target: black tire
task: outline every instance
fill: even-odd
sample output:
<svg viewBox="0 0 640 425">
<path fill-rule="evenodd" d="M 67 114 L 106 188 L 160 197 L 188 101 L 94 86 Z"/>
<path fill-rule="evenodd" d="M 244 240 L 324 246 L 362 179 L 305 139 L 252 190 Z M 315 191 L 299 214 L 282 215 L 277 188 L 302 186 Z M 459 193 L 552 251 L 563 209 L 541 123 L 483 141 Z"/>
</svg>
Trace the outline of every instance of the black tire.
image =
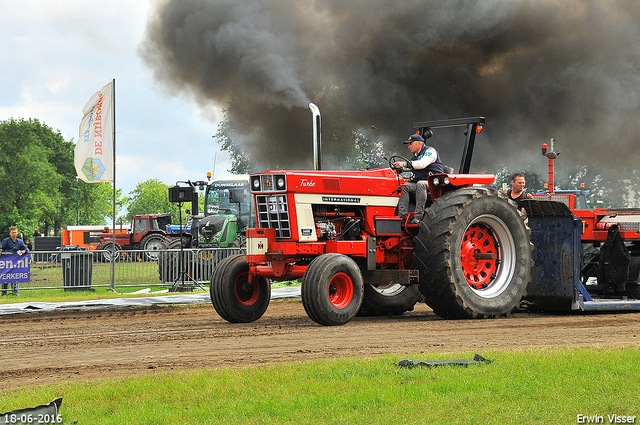
<svg viewBox="0 0 640 425">
<path fill-rule="evenodd" d="M 161 246 L 162 252 L 158 256 L 158 271 L 160 279 L 163 283 L 167 283 L 172 284 L 177 282 L 182 277 L 180 274 L 180 252 L 166 250 L 178 250 L 181 248 L 180 243 L 181 237 L 169 237 L 164 239 Z M 190 249 L 184 252 L 184 271 L 189 274 L 193 254 Z M 183 248 L 190 248 L 190 240 L 187 238 L 182 238 L 183 242 Z"/>
<path fill-rule="evenodd" d="M 140 248 L 144 250 L 143 255 L 144 260 L 149 261 L 157 261 L 159 256 L 157 251 L 163 249 L 163 243 L 165 239 L 164 235 L 157 233 L 153 234 L 150 234 L 143 237 L 140 243 Z"/>
<path fill-rule="evenodd" d="M 489 318 L 509 314 L 520 302 L 531 279 L 533 246 L 530 241 L 530 231 L 524 223 L 523 217 L 512 204 L 507 201 L 506 196 L 492 189 L 479 187 L 470 187 L 451 192 L 438 199 L 426 210 L 415 241 L 414 259 L 420 274 L 420 289 L 427 303 L 437 315 L 446 318 Z M 484 254 L 496 254 L 495 258 L 476 259 L 470 255 L 477 252 Z"/>
<path fill-rule="evenodd" d="M 225 320 L 232 323 L 247 323 L 252 322 L 260 318 L 268 308 L 271 292 L 269 280 L 263 277 L 257 277 L 255 282 L 248 282 L 249 266 L 243 253 L 225 258 L 215 267 L 210 284 L 210 294 L 213 306 L 219 315 Z"/>
<path fill-rule="evenodd" d="M 581 268 L 581 280 L 587 279 L 594 277 L 597 279 L 598 275 L 599 260 L 600 254 L 600 249 L 593 246 L 593 243 L 582 243 Z"/>
<path fill-rule="evenodd" d="M 235 247 L 238 248 L 246 248 L 246 236 L 242 234 L 238 234 L 235 240 L 228 246 L 231 248 Z"/>
<path fill-rule="evenodd" d="M 640 257 L 631 257 L 629 269 L 629 278 L 626 284 L 626 294 L 629 298 L 636 299 L 640 299 Z"/>
<path fill-rule="evenodd" d="M 418 285 L 405 286 L 398 284 L 391 284 L 375 287 L 366 283 L 364 285 L 364 295 L 362 305 L 357 316 L 381 316 L 400 315 L 407 311 L 413 311 L 415 304 L 422 298 Z"/>
<path fill-rule="evenodd" d="M 98 251 L 105 251 L 98 253 L 97 257 L 97 261 L 102 262 L 111 262 L 111 258 L 114 253 L 114 245 L 112 241 L 107 241 L 99 244 L 96 249 Z M 122 257 L 121 248 L 116 242 L 115 247 L 115 261 L 119 261 Z"/>
<path fill-rule="evenodd" d="M 626 290 L 626 294 L 629 298 L 633 299 L 638 300 L 640 299 L 640 282 L 630 282 L 632 283 L 627 283 Z"/>
<path fill-rule="evenodd" d="M 301 292 L 303 305 L 308 316 L 317 323 L 326 326 L 341 325 L 347 323 L 357 314 L 360 309 L 364 295 L 364 285 L 362 275 L 355 261 L 345 255 L 332 253 L 333 254 L 325 254 L 315 258 L 308 267 L 303 277 Z"/>
</svg>

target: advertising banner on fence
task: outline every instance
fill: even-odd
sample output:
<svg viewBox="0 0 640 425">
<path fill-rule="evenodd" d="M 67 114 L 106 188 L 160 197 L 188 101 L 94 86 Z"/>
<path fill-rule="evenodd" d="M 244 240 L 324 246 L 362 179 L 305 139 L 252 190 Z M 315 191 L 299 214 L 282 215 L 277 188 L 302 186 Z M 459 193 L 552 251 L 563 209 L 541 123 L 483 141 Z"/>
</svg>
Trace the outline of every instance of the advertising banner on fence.
<svg viewBox="0 0 640 425">
<path fill-rule="evenodd" d="M 17 254 L 2 254 L 0 257 L 0 284 L 11 283 L 25 283 L 30 281 L 30 254 L 19 255 Z"/>
<path fill-rule="evenodd" d="M 83 117 L 79 129 L 79 138 L 76 144 L 74 161 L 77 174 L 82 180 L 88 183 L 101 182 L 114 182 L 114 162 L 113 131 L 114 127 L 113 100 L 113 82 L 106 85 L 92 96 L 83 109 Z"/>
</svg>

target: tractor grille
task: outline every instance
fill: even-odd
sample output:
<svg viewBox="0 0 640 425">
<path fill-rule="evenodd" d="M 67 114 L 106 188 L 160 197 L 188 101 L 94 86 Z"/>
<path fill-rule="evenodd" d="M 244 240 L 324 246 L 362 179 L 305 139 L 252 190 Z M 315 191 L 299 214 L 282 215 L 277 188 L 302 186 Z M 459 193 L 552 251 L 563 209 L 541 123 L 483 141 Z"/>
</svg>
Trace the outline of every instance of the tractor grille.
<svg viewBox="0 0 640 425">
<path fill-rule="evenodd" d="M 276 229 L 276 238 L 291 238 L 291 231 L 286 198 L 286 194 L 272 194 L 270 195 L 256 195 L 256 199 L 258 215 L 258 227 L 263 228 L 272 228 Z"/>
</svg>

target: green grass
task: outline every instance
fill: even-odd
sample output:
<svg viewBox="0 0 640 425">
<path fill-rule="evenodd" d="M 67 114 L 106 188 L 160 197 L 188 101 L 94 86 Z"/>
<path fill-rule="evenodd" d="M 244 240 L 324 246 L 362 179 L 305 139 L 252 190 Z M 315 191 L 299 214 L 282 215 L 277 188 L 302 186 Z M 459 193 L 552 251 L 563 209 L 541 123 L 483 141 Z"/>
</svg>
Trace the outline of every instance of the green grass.
<svg viewBox="0 0 640 425">
<path fill-rule="evenodd" d="M 174 295 L 178 293 L 170 293 L 172 292 L 157 294 L 150 293 L 136 294 L 131 293 L 147 287 L 143 285 L 139 287 L 117 287 L 116 292 L 112 291 L 107 287 L 93 287 L 94 291 L 66 291 L 62 289 L 46 289 L 20 290 L 20 295 L 16 296 L 10 293 L 8 295 L 0 297 L 0 304 L 36 302 L 66 302 L 96 300 L 97 299 L 129 298 L 155 296 L 162 295 Z M 150 288 L 152 292 L 168 289 L 170 287 L 157 287 L 155 286 Z M 200 293 L 205 292 L 197 288 L 192 293 Z M 206 291 L 208 291 L 208 285 L 203 285 Z"/>
<path fill-rule="evenodd" d="M 290 287 L 300 286 L 302 284 L 296 280 L 297 281 L 287 281 L 277 282 L 275 281 L 271 283 L 271 288 L 273 289 L 277 288 Z"/>
<path fill-rule="evenodd" d="M 164 289 L 170 289 L 170 286 L 151 286 L 142 284 L 139 286 L 126 287 L 120 286 L 116 286 L 116 292 L 110 290 L 109 286 L 96 286 L 92 284 L 92 290 L 86 291 L 66 291 L 62 289 L 20 289 L 20 295 L 16 296 L 11 293 L 10 288 L 8 295 L 0 297 L 0 304 L 34 302 L 62 302 L 83 301 L 99 299 L 107 299 L 127 297 L 141 297 L 156 296 L 160 294 L 149 293 L 141 294 L 130 294 L 144 288 L 150 288 L 151 292 L 160 291 Z M 299 286 L 300 282 L 294 281 L 292 282 L 273 282 L 272 288 Z M 204 292 L 197 287 L 192 293 Z M 208 285 L 204 284 L 203 289 L 208 292 Z M 163 293 L 162 295 L 169 295 L 177 293 Z"/>
<path fill-rule="evenodd" d="M 516 352 L 496 352 L 480 353 L 497 362 L 467 367 L 401 368 L 394 365 L 400 358 L 388 357 L 372 360 L 343 360 L 319 361 L 255 368 L 248 367 L 212 371 L 196 370 L 180 373 L 162 372 L 140 378 L 95 381 L 81 384 L 63 383 L 46 387 L 32 387 L 10 392 L 0 392 L 0 412 L 46 403 L 58 397 L 64 397 L 61 411 L 66 423 L 121 424 L 340 424 L 575 424 L 578 414 L 604 416 L 606 423 L 608 414 L 640 416 L 638 385 L 640 378 L 640 347 L 623 349 L 578 348 L 574 349 L 544 349 Z M 421 355 L 420 359 L 472 358 L 473 353 L 455 353 L 450 355 Z"/>
<path fill-rule="evenodd" d="M 127 282 L 133 279 L 137 282 L 149 284 L 159 284 L 160 282 L 157 263 L 151 261 L 147 262 L 140 261 L 136 262 L 117 262 L 114 266 L 114 278 L 116 283 Z M 34 262 L 31 268 L 31 280 L 28 287 L 62 286 L 63 282 L 62 263 Z M 107 263 L 93 262 L 91 266 L 92 284 L 98 286 L 102 285 L 109 286 L 111 273 L 111 264 Z"/>
</svg>

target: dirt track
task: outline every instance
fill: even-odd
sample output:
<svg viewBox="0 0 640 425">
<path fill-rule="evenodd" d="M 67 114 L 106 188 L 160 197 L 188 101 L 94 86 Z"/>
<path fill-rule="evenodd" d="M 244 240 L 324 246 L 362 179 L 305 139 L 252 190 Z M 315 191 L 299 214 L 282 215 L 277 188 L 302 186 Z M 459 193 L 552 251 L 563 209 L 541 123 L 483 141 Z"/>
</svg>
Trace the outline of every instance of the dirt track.
<svg viewBox="0 0 640 425">
<path fill-rule="evenodd" d="M 85 381 L 103 378 L 140 375 L 164 371 L 197 368 L 209 369 L 343 357 L 373 358 L 387 354 L 428 360 L 430 352 L 457 352 L 482 353 L 490 349 L 512 350 L 539 347 L 578 346 L 640 346 L 640 313 L 556 316 L 522 313 L 496 320 L 454 321 L 439 319 L 423 304 L 417 306 L 416 310 L 399 317 L 359 318 L 341 327 L 321 327 L 308 319 L 300 302 L 272 302 L 264 317 L 252 324 L 228 324 L 218 316 L 212 306 L 124 308 L 102 310 L 32 313 L 0 317 L 0 350 L 2 354 L 0 373 L 0 389 L 6 390 L 36 384 L 44 385 L 64 381 Z"/>
</svg>

